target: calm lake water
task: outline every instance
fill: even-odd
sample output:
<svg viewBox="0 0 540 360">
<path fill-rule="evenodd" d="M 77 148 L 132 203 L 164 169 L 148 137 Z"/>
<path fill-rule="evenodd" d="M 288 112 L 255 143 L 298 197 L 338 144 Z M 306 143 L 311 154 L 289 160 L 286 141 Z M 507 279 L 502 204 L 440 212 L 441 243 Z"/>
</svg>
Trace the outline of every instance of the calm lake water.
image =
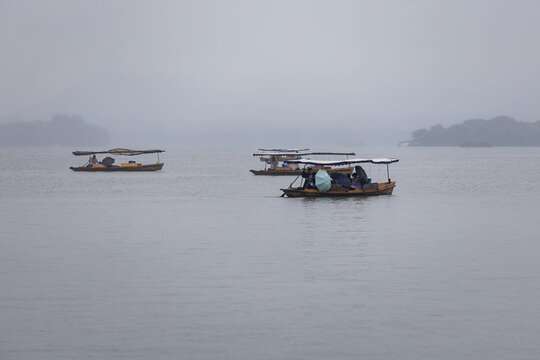
<svg viewBox="0 0 540 360">
<path fill-rule="evenodd" d="M 224 153 L 170 150 L 163 155 L 164 171 L 151 173 L 74 173 L 68 169 L 87 160 L 70 155 L 73 149 L 0 149 L 0 359 L 466 359 L 538 359 L 540 355 L 540 148 L 356 148 L 359 156 L 396 156 L 401 160 L 389 168 L 397 186 L 393 195 L 361 199 L 291 199 L 278 197 L 293 178 L 253 176 L 247 170 L 263 166 L 249 151 Z M 386 168 L 366 165 L 366 170 L 373 179 L 385 178 Z"/>
</svg>

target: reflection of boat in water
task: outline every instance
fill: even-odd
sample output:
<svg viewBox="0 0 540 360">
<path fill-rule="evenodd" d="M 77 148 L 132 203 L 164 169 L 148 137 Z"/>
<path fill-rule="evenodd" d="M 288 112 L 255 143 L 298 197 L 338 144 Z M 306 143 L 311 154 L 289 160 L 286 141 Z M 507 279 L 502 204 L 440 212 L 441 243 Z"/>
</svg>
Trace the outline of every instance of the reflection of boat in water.
<svg viewBox="0 0 540 360">
<path fill-rule="evenodd" d="M 97 172 L 129 171 L 154 171 L 161 170 L 164 164 L 159 161 L 159 153 L 165 152 L 162 150 L 134 150 L 119 148 L 106 151 L 76 151 L 72 153 L 77 156 L 90 156 L 90 160 L 83 166 L 79 167 L 70 167 L 70 169 L 74 171 Z M 157 153 L 157 163 L 151 164 L 144 164 L 133 161 L 129 161 L 118 165 L 114 165 L 115 159 L 111 157 L 106 157 L 101 161 L 97 161 L 95 154 L 107 154 L 123 156 L 134 156 L 146 154 L 152 154 Z"/>
<path fill-rule="evenodd" d="M 293 176 L 300 175 L 302 171 L 297 164 L 290 160 L 297 160 L 305 156 L 313 155 L 314 156 L 352 156 L 356 154 L 352 152 L 304 152 L 310 149 L 258 149 L 263 152 L 253 154 L 253 156 L 259 157 L 261 161 L 265 163 L 265 169 L 259 170 L 251 170 L 249 171 L 255 175 L 269 175 L 274 176 L 278 175 Z M 351 174 L 354 168 L 350 167 L 332 168 L 331 166 L 319 165 L 313 165 L 312 167 L 316 170 L 323 169 L 330 173 L 336 173 Z"/>
<path fill-rule="evenodd" d="M 389 164 L 400 161 L 398 159 L 390 158 L 380 158 L 376 159 L 355 159 L 336 161 L 324 161 L 301 159 L 290 161 L 297 164 L 312 165 L 349 165 L 365 163 L 380 164 L 386 165 L 387 169 L 387 182 L 377 183 L 372 183 L 360 166 L 355 166 L 355 173 L 353 177 L 360 177 L 356 174 L 361 174 L 365 176 L 365 181 L 361 183 L 359 187 L 350 187 L 350 179 L 346 179 L 342 182 L 338 180 L 337 181 L 323 170 L 316 171 L 315 180 L 315 186 L 306 189 L 305 182 L 303 187 L 292 187 L 295 181 L 286 189 L 281 189 L 283 192 L 282 196 L 295 197 L 351 197 L 366 196 L 391 195 L 395 186 L 395 181 L 391 181 L 389 174 Z"/>
</svg>

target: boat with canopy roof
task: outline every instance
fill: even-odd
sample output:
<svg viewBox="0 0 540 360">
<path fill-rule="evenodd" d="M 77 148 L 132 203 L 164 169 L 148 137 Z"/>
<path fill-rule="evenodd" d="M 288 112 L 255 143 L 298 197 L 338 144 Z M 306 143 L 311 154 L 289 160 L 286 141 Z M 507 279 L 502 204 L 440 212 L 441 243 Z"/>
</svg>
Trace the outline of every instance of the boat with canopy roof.
<svg viewBox="0 0 540 360">
<path fill-rule="evenodd" d="M 72 153 L 76 156 L 90 156 L 90 158 L 84 166 L 76 167 L 70 167 L 71 170 L 75 171 L 98 172 L 125 171 L 154 171 L 161 170 L 164 164 L 165 163 L 160 162 L 159 154 L 165 151 L 156 149 L 150 150 L 133 150 L 121 148 L 117 148 L 105 151 L 75 151 Z M 130 161 L 124 162 L 119 165 L 114 165 L 115 159 L 111 157 L 106 157 L 99 161 L 97 160 L 96 155 L 99 154 L 107 154 L 121 156 L 136 156 L 146 154 L 153 154 L 157 154 L 157 162 L 152 164 L 143 164 L 136 161 Z"/>
<path fill-rule="evenodd" d="M 299 176 L 285 189 L 281 189 L 284 193 L 280 196 L 295 197 L 349 197 L 364 196 L 391 195 L 395 187 L 396 182 L 390 179 L 389 168 L 389 164 L 400 161 L 395 158 L 378 158 L 364 159 L 359 158 L 335 161 L 300 159 L 290 160 L 291 163 L 303 165 L 322 166 L 346 166 L 356 165 L 354 168 L 355 172 L 353 176 L 355 183 L 351 185 L 351 180 L 346 176 L 330 176 L 324 169 L 318 170 L 314 176 L 313 186 L 306 186 L 307 178 L 302 187 L 293 187 L 293 185 L 300 176 Z M 359 164 L 368 163 L 380 165 L 386 165 L 387 175 L 387 181 L 373 184 Z"/>
<path fill-rule="evenodd" d="M 280 175 L 291 176 L 300 175 L 302 171 L 296 162 L 290 161 L 300 159 L 305 156 L 352 156 L 357 155 L 353 152 L 305 152 L 310 149 L 258 149 L 262 152 L 252 154 L 255 157 L 259 157 L 261 162 L 265 163 L 265 170 L 251 170 L 249 171 L 255 175 Z M 336 173 L 351 174 L 353 170 L 353 167 L 332 168 L 331 166 L 323 165 L 312 165 L 314 170 L 323 169 L 330 173 Z"/>
<path fill-rule="evenodd" d="M 302 151 L 306 151 L 311 150 L 307 148 L 299 149 L 287 149 L 282 148 L 274 149 L 265 149 L 259 148 L 258 150 L 262 152 L 275 152 L 294 153 L 298 153 Z"/>
</svg>

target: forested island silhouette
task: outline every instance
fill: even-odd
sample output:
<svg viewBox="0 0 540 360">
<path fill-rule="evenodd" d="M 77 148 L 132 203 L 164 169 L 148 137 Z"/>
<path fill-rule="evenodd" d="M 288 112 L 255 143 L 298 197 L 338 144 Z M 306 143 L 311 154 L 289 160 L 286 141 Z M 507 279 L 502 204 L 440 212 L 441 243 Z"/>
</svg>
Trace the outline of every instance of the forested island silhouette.
<svg viewBox="0 0 540 360">
<path fill-rule="evenodd" d="M 532 123 L 518 121 L 511 117 L 505 116 L 498 116 L 488 120 L 482 119 L 473 119 L 467 120 L 459 124 L 452 125 L 447 128 L 439 124 L 426 129 L 415 130 L 412 134 L 412 140 L 404 142 L 409 146 L 477 146 L 481 147 L 498 146 L 540 146 L 540 121 Z"/>
<path fill-rule="evenodd" d="M 47 121 L 15 122 L 0 123 L 0 146 L 7 147 L 36 147 L 59 146 L 101 146 L 106 145 L 109 141 L 109 135 L 107 130 L 94 125 L 88 124 L 80 115 L 73 115 L 57 114 Z"/>
</svg>

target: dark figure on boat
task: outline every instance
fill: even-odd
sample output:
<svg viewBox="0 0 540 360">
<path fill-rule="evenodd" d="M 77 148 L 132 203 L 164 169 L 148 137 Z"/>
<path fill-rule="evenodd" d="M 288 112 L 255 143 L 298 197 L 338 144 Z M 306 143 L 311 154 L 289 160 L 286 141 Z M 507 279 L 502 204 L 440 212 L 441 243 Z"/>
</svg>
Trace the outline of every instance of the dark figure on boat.
<svg viewBox="0 0 540 360">
<path fill-rule="evenodd" d="M 115 159 L 111 157 L 106 157 L 102 160 L 102 164 L 108 167 L 114 166 L 113 165 L 115 161 Z"/>
<path fill-rule="evenodd" d="M 278 163 L 278 161 L 275 156 L 271 156 L 269 160 L 270 168 L 272 170 L 276 170 Z"/>
<path fill-rule="evenodd" d="M 333 173 L 329 175 L 332 179 L 332 183 L 339 185 L 344 188 L 348 189 L 351 188 L 351 181 L 347 175 L 342 173 Z"/>
<path fill-rule="evenodd" d="M 356 173 L 353 173 L 352 176 L 351 189 L 356 190 L 361 190 L 363 186 L 361 182 Z"/>
<path fill-rule="evenodd" d="M 89 158 L 88 165 L 86 166 L 91 167 L 93 166 L 93 165 L 98 163 L 98 161 L 96 156 L 95 154 Z"/>
<path fill-rule="evenodd" d="M 308 168 L 306 172 L 305 168 L 302 172 L 301 176 L 305 179 L 303 187 L 303 189 L 315 189 L 315 175 L 312 168 Z"/>
<path fill-rule="evenodd" d="M 363 189 L 364 185 L 368 183 L 370 181 L 369 180 L 366 173 L 362 167 L 360 166 L 355 166 L 355 173 L 353 173 L 352 178 L 353 176 L 352 184 L 352 188 L 358 190 L 359 190 Z"/>
</svg>

